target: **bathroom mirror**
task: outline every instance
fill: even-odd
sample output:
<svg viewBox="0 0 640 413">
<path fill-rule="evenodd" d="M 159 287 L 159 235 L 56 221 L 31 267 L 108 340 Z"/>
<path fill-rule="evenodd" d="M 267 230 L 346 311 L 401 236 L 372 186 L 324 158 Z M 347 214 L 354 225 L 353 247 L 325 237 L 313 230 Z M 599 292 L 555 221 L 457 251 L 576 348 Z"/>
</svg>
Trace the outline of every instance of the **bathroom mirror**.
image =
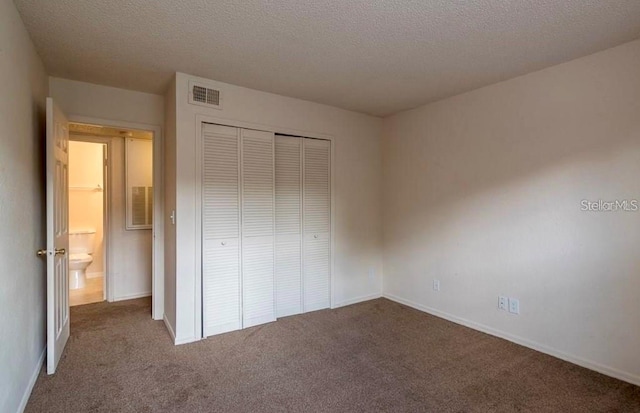
<svg viewBox="0 0 640 413">
<path fill-rule="evenodd" d="M 152 185 L 153 179 L 153 172 L 152 160 L 153 152 L 151 139 L 125 138 L 125 153 L 126 211 L 126 230 L 146 230 L 152 228 L 153 208 L 153 189 Z"/>
</svg>

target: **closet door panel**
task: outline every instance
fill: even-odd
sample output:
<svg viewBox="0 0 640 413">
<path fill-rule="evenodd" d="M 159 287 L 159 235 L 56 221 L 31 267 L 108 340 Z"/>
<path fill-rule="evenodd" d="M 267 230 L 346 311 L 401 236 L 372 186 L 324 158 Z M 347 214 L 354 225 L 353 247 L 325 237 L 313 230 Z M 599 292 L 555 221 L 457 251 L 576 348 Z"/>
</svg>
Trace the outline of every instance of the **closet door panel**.
<svg viewBox="0 0 640 413">
<path fill-rule="evenodd" d="M 303 231 L 304 235 L 303 254 L 304 276 L 303 275 L 304 312 L 326 308 L 330 307 L 330 164 L 330 142 L 321 140 L 305 139 L 303 145 L 303 160 L 304 164 L 303 187 Z"/>
<path fill-rule="evenodd" d="M 244 239 L 243 244 L 243 327 L 245 328 L 269 322 L 275 321 L 274 296 L 274 245 L 273 240 L 266 237 L 253 237 Z"/>
<path fill-rule="evenodd" d="M 276 136 L 275 141 L 276 210 L 276 317 L 282 317 L 302 313 L 302 144 L 303 138 Z"/>
<path fill-rule="evenodd" d="M 203 311 L 204 335 L 208 336 L 242 328 L 241 309 L 240 246 L 240 231 L 239 130 L 235 128 L 205 124 L 203 128 L 203 178 L 202 207 L 203 269 Z"/>
<path fill-rule="evenodd" d="M 276 296 L 277 300 L 276 311 L 277 318 L 298 314 L 302 312 L 302 256 L 301 235 L 282 235 L 278 234 L 276 242 Z"/>
<path fill-rule="evenodd" d="M 275 187 L 274 170 L 274 133 L 246 130 L 242 130 L 242 274 L 243 296 L 243 327 L 249 327 L 275 320 L 275 299 L 274 254 L 275 243 L 274 224 L 275 215 L 274 194 Z"/>
<path fill-rule="evenodd" d="M 316 234 L 306 234 L 304 248 L 304 311 L 308 312 L 330 307 L 330 268 L 329 264 L 330 260 L 330 242 L 328 233 L 320 233 Z"/>
<path fill-rule="evenodd" d="M 203 300 L 205 304 L 205 336 L 213 335 L 236 330 L 242 328 L 241 319 L 240 269 L 239 260 L 240 249 L 238 238 L 224 241 L 216 240 L 205 240 L 204 244 L 203 255 L 204 264 L 203 269 L 204 286 L 203 291 Z"/>
</svg>

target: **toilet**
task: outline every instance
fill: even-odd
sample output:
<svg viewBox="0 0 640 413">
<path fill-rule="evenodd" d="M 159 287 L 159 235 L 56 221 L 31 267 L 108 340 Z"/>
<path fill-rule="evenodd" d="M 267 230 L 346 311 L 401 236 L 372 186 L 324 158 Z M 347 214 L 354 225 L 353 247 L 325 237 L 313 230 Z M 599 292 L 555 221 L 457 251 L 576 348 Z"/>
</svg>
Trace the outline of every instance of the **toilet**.
<svg viewBox="0 0 640 413">
<path fill-rule="evenodd" d="M 86 285 L 86 270 L 93 260 L 92 256 L 94 243 L 95 230 L 72 230 L 69 233 L 69 287 L 71 290 L 82 288 Z"/>
</svg>

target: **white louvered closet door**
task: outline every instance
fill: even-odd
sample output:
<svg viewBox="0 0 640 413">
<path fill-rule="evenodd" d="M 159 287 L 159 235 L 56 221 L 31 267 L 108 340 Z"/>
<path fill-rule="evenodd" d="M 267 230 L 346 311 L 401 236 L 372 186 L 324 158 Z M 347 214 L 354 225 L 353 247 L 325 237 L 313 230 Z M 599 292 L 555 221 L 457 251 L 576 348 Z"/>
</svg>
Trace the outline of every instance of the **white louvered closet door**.
<svg viewBox="0 0 640 413">
<path fill-rule="evenodd" d="M 275 320 L 275 293 L 274 252 L 275 244 L 274 223 L 275 215 L 274 194 L 275 190 L 274 165 L 274 133 L 241 129 L 242 155 L 242 278 L 243 304 L 243 327 L 245 328 Z"/>
<path fill-rule="evenodd" d="M 302 313 L 302 146 L 303 138 L 276 135 L 275 140 L 276 211 L 276 254 L 275 258 L 276 278 L 276 317 L 282 317 Z"/>
<path fill-rule="evenodd" d="M 303 294 L 304 312 L 322 309 L 330 306 L 330 179 L 330 141 L 309 139 L 303 139 L 303 266 Z"/>
<path fill-rule="evenodd" d="M 239 129 L 216 125 L 204 124 L 202 133 L 203 139 L 203 227 L 202 231 L 203 245 L 203 313 L 204 335 L 208 336 L 235 330 L 242 328 L 241 307 L 240 244 L 240 176 L 239 172 L 240 142 Z"/>
</svg>

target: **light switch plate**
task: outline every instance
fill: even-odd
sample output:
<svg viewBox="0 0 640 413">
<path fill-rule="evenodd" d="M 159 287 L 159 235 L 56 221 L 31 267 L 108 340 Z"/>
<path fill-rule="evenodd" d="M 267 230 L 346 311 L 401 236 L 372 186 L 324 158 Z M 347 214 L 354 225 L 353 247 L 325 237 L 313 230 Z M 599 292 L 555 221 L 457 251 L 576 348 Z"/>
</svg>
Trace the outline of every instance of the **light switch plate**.
<svg viewBox="0 0 640 413">
<path fill-rule="evenodd" d="M 504 296 L 499 296 L 498 304 L 498 308 L 501 310 L 507 311 L 508 309 L 508 301 L 509 301 L 508 297 Z"/>
</svg>

